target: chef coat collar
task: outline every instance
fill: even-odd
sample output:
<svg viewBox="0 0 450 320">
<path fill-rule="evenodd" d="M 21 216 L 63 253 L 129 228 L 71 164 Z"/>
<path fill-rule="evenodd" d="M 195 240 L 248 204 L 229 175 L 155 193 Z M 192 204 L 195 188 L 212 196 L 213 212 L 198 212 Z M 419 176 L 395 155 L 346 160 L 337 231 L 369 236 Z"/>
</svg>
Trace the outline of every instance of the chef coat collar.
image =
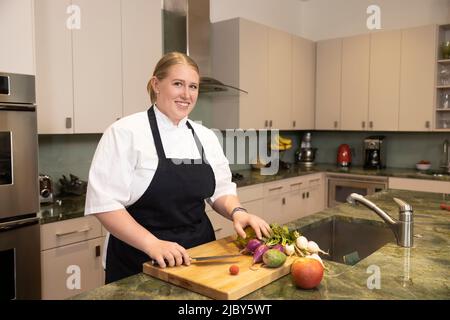
<svg viewBox="0 0 450 320">
<path fill-rule="evenodd" d="M 185 117 L 179 121 L 178 125 L 173 124 L 173 122 L 163 113 L 157 108 L 156 104 L 153 104 L 154 108 L 156 117 L 158 121 L 158 124 L 163 128 L 169 128 L 167 129 L 176 128 L 184 128 L 186 127 L 187 117 Z"/>
</svg>

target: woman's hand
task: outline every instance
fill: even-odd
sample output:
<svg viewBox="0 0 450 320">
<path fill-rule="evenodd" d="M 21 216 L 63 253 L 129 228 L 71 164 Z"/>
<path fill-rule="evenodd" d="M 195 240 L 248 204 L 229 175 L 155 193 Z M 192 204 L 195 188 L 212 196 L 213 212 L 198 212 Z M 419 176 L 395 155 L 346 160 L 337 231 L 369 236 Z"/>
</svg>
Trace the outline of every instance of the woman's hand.
<svg viewBox="0 0 450 320">
<path fill-rule="evenodd" d="M 190 258 L 185 248 L 175 242 L 166 241 L 155 238 L 149 245 L 150 250 L 147 250 L 147 254 L 154 260 L 156 261 L 161 268 L 166 268 L 167 264 L 171 267 L 176 266 L 183 264 L 188 265 L 190 264 Z"/>
<path fill-rule="evenodd" d="M 262 235 L 267 236 L 265 237 L 270 237 L 271 229 L 268 223 L 259 217 L 255 215 L 248 213 L 244 211 L 236 211 L 233 216 L 233 221 L 234 227 L 238 235 L 245 239 L 246 235 L 244 229 L 247 225 L 253 228 L 255 232 L 258 239 L 262 239 Z"/>
</svg>

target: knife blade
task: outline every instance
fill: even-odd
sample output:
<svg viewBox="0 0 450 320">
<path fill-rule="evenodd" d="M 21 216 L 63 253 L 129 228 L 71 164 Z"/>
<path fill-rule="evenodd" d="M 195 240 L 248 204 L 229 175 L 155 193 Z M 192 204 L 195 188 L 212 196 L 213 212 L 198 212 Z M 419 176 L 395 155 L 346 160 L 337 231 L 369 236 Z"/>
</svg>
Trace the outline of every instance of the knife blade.
<svg viewBox="0 0 450 320">
<path fill-rule="evenodd" d="M 194 257 L 190 257 L 191 261 L 202 261 L 217 260 L 233 258 L 243 256 L 240 254 L 234 254 L 232 255 L 226 255 L 212 256 Z M 157 262 L 156 260 L 152 260 L 149 262 L 153 265 L 157 264 Z"/>
</svg>

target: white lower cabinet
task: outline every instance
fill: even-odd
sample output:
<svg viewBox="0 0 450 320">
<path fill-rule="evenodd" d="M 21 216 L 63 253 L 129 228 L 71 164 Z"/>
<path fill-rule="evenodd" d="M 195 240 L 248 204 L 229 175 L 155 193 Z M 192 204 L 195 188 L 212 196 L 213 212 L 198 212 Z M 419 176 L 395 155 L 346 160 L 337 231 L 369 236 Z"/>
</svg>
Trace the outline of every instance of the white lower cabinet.
<svg viewBox="0 0 450 320">
<path fill-rule="evenodd" d="M 104 271 L 102 266 L 101 255 L 103 250 L 104 238 L 98 238 L 90 240 L 68 245 L 48 250 L 42 251 L 41 255 L 42 271 L 42 299 L 64 299 L 83 292 L 102 286 L 104 283 Z"/>
<path fill-rule="evenodd" d="M 450 181 L 437 181 L 422 179 L 401 178 L 389 177 L 389 189 L 396 189 L 413 191 L 426 192 L 441 193 L 450 194 Z"/>
<path fill-rule="evenodd" d="M 104 236 L 102 236 L 102 229 L 100 224 L 95 217 L 91 216 L 90 216 L 41 225 L 41 259 L 42 299 L 65 299 L 80 293 L 102 286 L 104 283 L 104 271 L 102 265 L 102 256 L 104 244 Z"/>
<path fill-rule="evenodd" d="M 281 180 L 274 182 L 264 184 L 265 193 L 264 202 L 264 208 L 261 216 L 269 223 L 275 222 L 279 224 L 284 224 L 308 215 L 315 213 L 324 209 L 325 205 L 325 195 L 323 174 L 314 174 L 305 176 Z"/>
</svg>

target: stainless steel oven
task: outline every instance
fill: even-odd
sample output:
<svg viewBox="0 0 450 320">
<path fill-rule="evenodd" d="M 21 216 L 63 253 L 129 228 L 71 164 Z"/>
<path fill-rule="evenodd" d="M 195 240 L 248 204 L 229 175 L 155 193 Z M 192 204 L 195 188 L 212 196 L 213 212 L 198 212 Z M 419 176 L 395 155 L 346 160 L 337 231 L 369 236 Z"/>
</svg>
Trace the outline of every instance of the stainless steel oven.
<svg viewBox="0 0 450 320">
<path fill-rule="evenodd" d="M 357 175 L 349 174 L 327 174 L 328 198 L 328 207 L 333 207 L 341 203 L 345 203 L 348 196 L 352 193 L 357 193 L 363 195 L 369 195 L 388 188 L 388 178 L 386 177 Z"/>
<path fill-rule="evenodd" d="M 37 215 L 39 208 L 37 125 L 35 98 L 35 76 L 15 74 L 0 73 L 0 284 L 0 300 L 9 299 L 39 299 L 41 294 L 40 249 L 39 220 Z"/>
</svg>

